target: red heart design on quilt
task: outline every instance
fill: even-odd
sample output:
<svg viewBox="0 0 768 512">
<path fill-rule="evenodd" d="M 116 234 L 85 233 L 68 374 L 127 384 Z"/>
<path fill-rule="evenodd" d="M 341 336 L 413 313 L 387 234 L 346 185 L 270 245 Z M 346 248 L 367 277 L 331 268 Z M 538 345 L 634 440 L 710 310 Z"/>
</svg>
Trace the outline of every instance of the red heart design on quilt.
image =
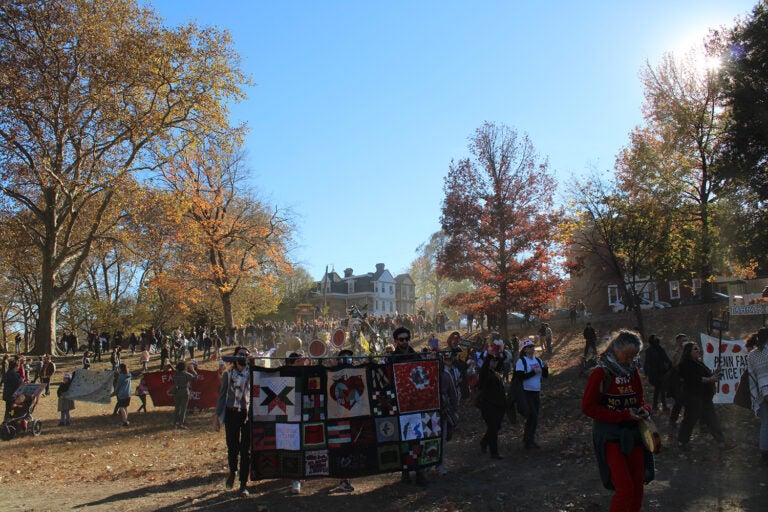
<svg viewBox="0 0 768 512">
<path fill-rule="evenodd" d="M 337 403 L 348 410 L 350 410 L 361 400 L 361 396 L 365 389 L 363 379 L 358 375 L 346 376 L 336 379 L 330 388 L 331 395 Z"/>
</svg>

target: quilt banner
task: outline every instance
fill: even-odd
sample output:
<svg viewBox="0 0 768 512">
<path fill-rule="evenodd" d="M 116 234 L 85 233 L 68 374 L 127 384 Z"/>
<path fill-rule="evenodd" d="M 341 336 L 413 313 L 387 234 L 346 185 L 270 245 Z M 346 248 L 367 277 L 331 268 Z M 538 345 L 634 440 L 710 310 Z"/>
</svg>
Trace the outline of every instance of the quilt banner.
<svg viewBox="0 0 768 512">
<path fill-rule="evenodd" d="M 112 391 L 115 373 L 108 371 L 98 371 L 86 369 L 76 369 L 73 374 L 72 380 L 68 391 L 63 394 L 64 397 L 71 400 L 96 403 L 109 404 Z"/>
<path fill-rule="evenodd" d="M 210 370 L 198 370 L 198 378 L 190 383 L 190 393 L 189 408 L 212 409 L 216 407 L 220 382 L 218 372 Z M 174 396 L 169 393 L 173 385 L 173 371 L 157 371 L 155 372 L 148 372 L 144 374 L 145 383 L 148 388 L 154 407 L 174 406 Z M 133 382 L 134 390 L 139 382 Z"/>
<path fill-rule="evenodd" d="M 270 368 L 252 367 L 252 401 L 251 405 L 252 439 L 251 479 L 291 478 L 296 479 L 317 476 L 342 478 L 421 468 L 439 464 L 442 459 L 439 379 L 441 368 L 438 360 L 335 367 L 311 366 Z"/>
</svg>

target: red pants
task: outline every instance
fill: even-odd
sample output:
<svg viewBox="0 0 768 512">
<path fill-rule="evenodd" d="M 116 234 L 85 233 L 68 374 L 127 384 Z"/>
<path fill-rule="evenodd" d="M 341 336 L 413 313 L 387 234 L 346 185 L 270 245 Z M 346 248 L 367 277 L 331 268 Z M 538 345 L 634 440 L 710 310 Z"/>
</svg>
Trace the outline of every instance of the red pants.
<svg viewBox="0 0 768 512">
<path fill-rule="evenodd" d="M 642 507 L 644 480 L 644 456 L 642 447 L 638 446 L 627 456 L 621 452 L 618 442 L 606 442 L 606 460 L 611 472 L 611 480 L 615 488 L 615 492 L 610 505 L 610 512 L 639 512 Z"/>
</svg>

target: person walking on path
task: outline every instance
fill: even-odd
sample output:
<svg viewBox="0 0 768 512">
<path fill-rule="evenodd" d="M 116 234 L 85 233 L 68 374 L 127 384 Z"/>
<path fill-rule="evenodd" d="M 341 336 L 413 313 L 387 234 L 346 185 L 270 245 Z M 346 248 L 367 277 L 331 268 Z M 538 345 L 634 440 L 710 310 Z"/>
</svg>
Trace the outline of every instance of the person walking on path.
<svg viewBox="0 0 768 512">
<path fill-rule="evenodd" d="M 755 338 L 755 348 L 747 355 L 747 366 L 749 374 L 750 390 L 752 401 L 752 407 L 755 414 L 761 421 L 759 440 L 759 448 L 763 465 L 768 466 L 768 328 L 764 327 L 757 331 Z"/>
<path fill-rule="evenodd" d="M 528 339 L 523 341 L 520 356 L 516 363 L 514 378 L 522 381 L 528 412 L 524 429 L 524 449 L 541 448 L 535 441 L 535 436 L 538 423 L 538 418 L 540 407 L 540 397 L 542 378 L 548 377 L 548 367 L 541 359 L 535 356 L 535 347 L 532 340 Z"/>
<path fill-rule="evenodd" d="M 82 361 L 82 368 L 85 369 L 89 369 L 91 366 L 91 358 L 92 352 L 91 354 L 90 350 L 86 349 L 83 354 Z"/>
<path fill-rule="evenodd" d="M 409 329 L 401 326 L 393 330 L 392 335 L 395 347 L 391 354 L 393 356 L 392 360 L 395 362 L 416 361 L 420 359 L 420 355 L 416 352 L 410 344 L 411 338 L 411 333 Z M 429 485 L 423 469 L 417 469 L 415 472 L 415 479 L 416 485 L 423 486 Z M 408 469 L 403 469 L 401 475 L 401 483 L 407 484 L 411 483 L 410 472 Z"/>
<path fill-rule="evenodd" d="M 661 404 L 663 412 L 668 412 L 666 400 L 666 385 L 665 378 L 672 364 L 670 359 L 661 344 L 661 340 L 657 335 L 653 334 L 648 339 L 649 346 L 646 350 L 644 367 L 643 365 L 644 372 L 649 382 L 654 388 L 652 407 L 653 412 L 657 410 L 657 406 Z"/>
<path fill-rule="evenodd" d="M 640 335 L 633 331 L 623 330 L 615 335 L 599 359 L 598 365 L 590 374 L 582 400 L 582 412 L 594 420 L 593 443 L 603 486 L 615 491 L 609 508 L 610 512 L 639 512 L 642 508 L 644 485 L 653 479 L 652 455 L 643 448 L 638 422 L 650 416 L 650 411 L 644 400 L 642 381 L 636 363 L 636 357 L 642 347 Z M 651 468 L 646 475 L 646 467 Z"/>
<path fill-rule="evenodd" d="M 0 384 L 1 386 L 4 382 L 5 375 L 8 370 L 10 362 L 10 357 L 8 354 L 4 354 L 2 358 L 2 366 L 0 369 Z"/>
<path fill-rule="evenodd" d="M 45 384 L 45 389 L 44 396 L 50 396 L 50 383 L 53 376 L 56 371 L 56 365 L 51 360 L 50 355 L 44 355 L 42 366 L 40 371 L 40 375 L 41 383 Z"/>
<path fill-rule="evenodd" d="M 583 336 L 585 340 L 585 345 L 584 349 L 583 358 L 586 362 L 588 360 L 588 356 L 591 352 L 593 355 L 593 357 L 597 357 L 597 335 L 595 329 L 592 327 L 591 322 L 587 322 L 587 323 L 583 332 Z"/>
<path fill-rule="evenodd" d="M 23 383 L 22 376 L 19 374 L 18 369 L 19 361 L 16 359 L 11 359 L 8 365 L 8 369 L 4 377 L 3 398 L 6 404 L 6 407 L 4 417 L 4 421 L 7 420 L 12 409 L 14 398 L 14 394 Z"/>
<path fill-rule="evenodd" d="M 75 408 L 75 404 L 73 400 L 67 398 L 63 395 L 69 390 L 71 383 L 72 375 L 68 373 L 63 376 L 63 383 L 58 387 L 57 392 L 58 400 L 57 407 L 57 411 L 60 412 L 60 426 L 69 426 L 71 420 L 70 411 Z"/>
<path fill-rule="evenodd" d="M 136 412 L 138 413 L 142 411 L 147 412 L 146 403 L 146 396 L 150 393 L 147 386 L 143 374 L 137 387 L 137 395 L 141 401 L 141 405 Z"/>
<path fill-rule="evenodd" d="M 149 348 L 145 346 L 142 350 L 139 357 L 139 360 L 142 366 L 142 371 L 144 372 L 148 371 L 149 364 L 150 360 L 150 354 L 148 349 Z"/>
<path fill-rule="evenodd" d="M 498 434 L 506 409 L 506 397 L 503 382 L 497 370 L 503 358 L 487 353 L 479 373 L 478 386 L 479 392 L 477 400 L 477 404 L 480 409 L 482 417 L 486 425 L 486 430 L 480 442 L 481 453 L 486 453 L 489 449 L 491 459 L 502 459 L 498 446 Z"/>
<path fill-rule="evenodd" d="M 117 398 L 117 411 L 121 418 L 121 426 L 129 426 L 128 413 L 127 409 L 130 403 L 132 386 L 131 381 L 131 375 L 125 363 L 120 363 L 114 394 Z"/>
<path fill-rule="evenodd" d="M 231 368 L 223 373 L 221 377 L 221 382 L 214 420 L 214 429 L 218 432 L 223 422 L 225 429 L 229 475 L 225 484 L 227 489 L 232 489 L 238 472 L 238 457 L 239 459 L 239 476 L 240 484 L 239 493 L 243 496 L 248 496 L 247 483 L 249 475 L 250 455 L 251 424 L 248 413 L 251 396 L 250 374 L 248 368 L 248 358 L 250 354 L 247 348 L 238 345 L 234 352 L 235 359 Z"/>
<path fill-rule="evenodd" d="M 112 371 L 118 371 L 121 363 L 121 356 L 120 352 L 122 350 L 120 346 L 115 346 L 112 351 L 110 358 L 110 362 L 112 366 Z"/>
<path fill-rule="evenodd" d="M 455 352 L 446 352 L 442 354 L 443 368 L 440 376 L 441 434 L 441 445 L 442 461 L 437 467 L 438 474 L 443 475 L 447 475 L 446 462 L 446 447 L 447 443 L 452 437 L 453 432 L 458 425 L 459 413 L 459 403 L 461 395 L 458 384 L 459 376 L 459 372 L 454 363 Z"/>
<path fill-rule="evenodd" d="M 665 388 L 668 395 L 673 397 L 674 403 L 669 416 L 669 423 L 672 428 L 677 427 L 677 421 L 683 409 L 685 400 L 685 390 L 682 384 L 678 371 L 678 367 L 682 357 L 683 347 L 689 340 L 688 335 L 681 333 L 675 336 L 675 346 L 671 358 L 672 368 L 668 373 L 666 377 Z"/>
<path fill-rule="evenodd" d="M 688 451 L 689 443 L 695 424 L 701 419 L 717 442 L 721 449 L 729 449 L 733 447 L 726 442 L 713 403 L 716 383 L 720 380 L 721 371 L 718 367 L 714 372 L 702 362 L 702 350 L 696 342 L 687 342 L 683 347 L 681 359 L 677 368 L 685 390 L 684 406 L 686 411 L 678 433 L 678 444 L 681 451 Z"/>
</svg>

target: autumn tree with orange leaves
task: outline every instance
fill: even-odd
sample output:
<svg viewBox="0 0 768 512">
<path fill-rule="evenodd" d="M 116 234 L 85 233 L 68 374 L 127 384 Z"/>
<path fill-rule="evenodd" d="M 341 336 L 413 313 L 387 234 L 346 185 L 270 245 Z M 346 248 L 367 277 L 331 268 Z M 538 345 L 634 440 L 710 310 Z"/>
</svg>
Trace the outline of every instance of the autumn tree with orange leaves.
<svg viewBox="0 0 768 512">
<path fill-rule="evenodd" d="M 260 202 L 245 184 L 247 174 L 243 166 L 243 155 L 238 146 L 230 141 L 238 141 L 237 131 L 233 131 L 229 137 L 209 141 L 189 152 L 164 171 L 164 178 L 177 204 L 182 205 L 179 236 L 183 242 L 184 258 L 177 265 L 185 279 L 201 284 L 200 288 L 211 287 L 220 298 L 225 329 L 230 330 L 235 324 L 233 297 L 242 294 L 248 307 L 238 309 L 244 314 L 251 315 L 277 308 L 279 296 L 275 288 L 278 278 L 293 271 L 287 255 L 291 243 L 292 227 L 285 212 Z"/>
<path fill-rule="evenodd" d="M 439 256 L 439 273 L 454 280 L 470 279 L 476 288 L 471 292 L 446 298 L 447 303 L 468 310 L 477 310 L 479 305 L 491 317 L 495 318 L 504 339 L 509 339 L 506 315 L 508 311 L 540 312 L 560 294 L 563 282 L 558 272 L 561 251 L 556 241 L 556 229 L 562 213 L 553 209 L 554 179 L 549 173 L 547 161 L 539 157 L 527 136 L 505 126 L 486 123 L 470 138 L 469 151 L 472 156 L 451 164 L 444 185 L 445 196 L 442 209 L 441 225 L 448 238 Z"/>
<path fill-rule="evenodd" d="M 190 24 L 168 29 L 152 9 L 132 0 L 4 0 L 0 5 L 0 206 L 3 218 L 25 232 L 38 256 L 40 285 L 34 354 L 51 353 L 55 345 L 57 308 L 63 296 L 71 289 L 96 240 L 109 235 L 117 192 L 135 173 L 156 169 L 171 156 L 204 135 L 220 132 L 227 123 L 227 103 L 242 98 L 242 86 L 251 82 L 240 70 L 239 59 L 226 32 Z"/>
</svg>

